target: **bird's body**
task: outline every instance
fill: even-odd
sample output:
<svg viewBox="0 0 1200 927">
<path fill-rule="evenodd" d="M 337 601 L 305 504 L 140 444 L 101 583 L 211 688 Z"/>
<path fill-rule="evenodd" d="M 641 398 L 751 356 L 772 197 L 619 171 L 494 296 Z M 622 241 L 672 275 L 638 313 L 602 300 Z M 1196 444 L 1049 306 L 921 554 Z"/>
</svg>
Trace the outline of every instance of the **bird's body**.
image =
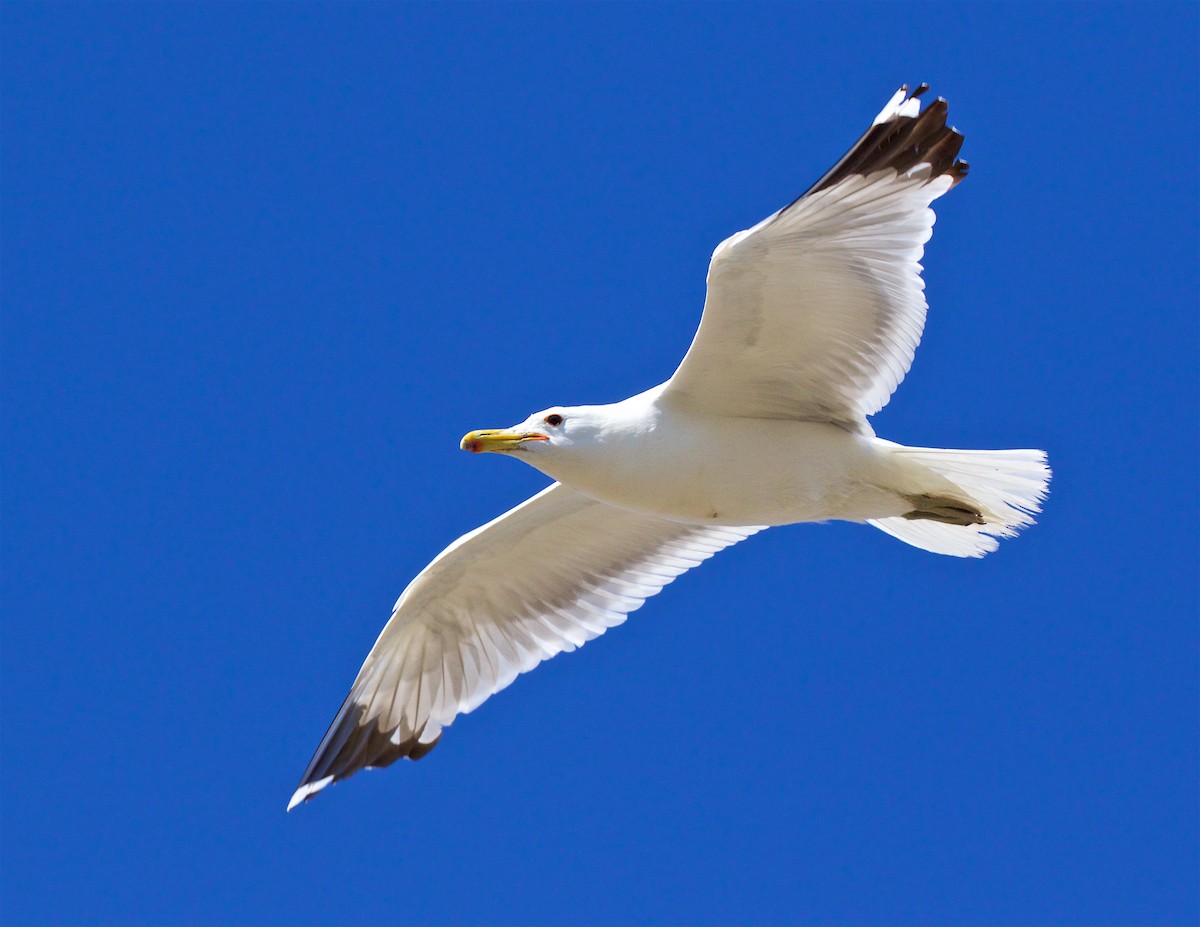
<svg viewBox="0 0 1200 927">
<path fill-rule="evenodd" d="M 584 415 L 605 425 L 585 453 L 545 455 L 537 444 L 514 452 L 547 475 L 596 500 L 625 509 L 691 524 L 772 526 L 833 519 L 856 521 L 902 515 L 913 507 L 895 489 L 913 484 L 911 469 L 883 441 L 830 423 L 697 415 L 672 400 L 662 386 L 616 404 L 576 409 L 565 427 Z"/>
<path fill-rule="evenodd" d="M 968 167 L 956 158 L 963 136 L 946 125 L 947 104 L 941 98 L 920 110 L 924 85 L 910 96 L 901 88 L 848 153 L 800 198 L 758 224 L 725 240 L 712 254 L 702 323 L 682 364 L 664 384 L 612 405 L 556 407 L 536 413 L 511 429 L 470 432 L 461 447 L 515 456 L 558 481 L 523 504 L 452 543 L 405 589 L 304 775 L 288 808 L 360 769 L 423 756 L 437 743 L 443 728 L 546 658 L 574 648 L 618 623 L 684 571 L 768 526 L 836 519 L 868 523 L 917 548 L 958 557 L 981 557 L 1034 520 L 1050 476 L 1043 451 L 1030 450 L 973 451 L 902 446 L 876 437 L 867 419 L 885 404 L 909 368 L 926 319 L 919 260 L 935 219 L 929 205 L 964 178 Z"/>
</svg>

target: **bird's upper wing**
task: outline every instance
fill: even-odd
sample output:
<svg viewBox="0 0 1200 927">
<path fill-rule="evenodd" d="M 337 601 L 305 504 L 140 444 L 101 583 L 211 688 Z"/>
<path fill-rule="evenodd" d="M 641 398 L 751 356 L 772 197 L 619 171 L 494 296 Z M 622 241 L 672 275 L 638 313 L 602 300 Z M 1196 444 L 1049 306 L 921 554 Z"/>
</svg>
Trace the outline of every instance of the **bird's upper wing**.
<svg viewBox="0 0 1200 927">
<path fill-rule="evenodd" d="M 947 103 L 939 98 L 920 111 L 921 86 L 911 97 L 901 88 L 854 147 L 800 198 L 752 228 L 732 236 L 717 247 L 711 259 L 703 320 L 687 354 L 663 394 L 709 414 L 836 422 L 855 431 L 871 432 L 865 418 L 883 407 L 908 370 L 923 329 L 926 311 L 920 261 L 935 219 L 929 204 L 966 176 L 967 163 L 955 160 L 964 137 L 946 124 Z"/>
<path fill-rule="evenodd" d="M 573 649 L 616 625 L 676 577 L 726 547 L 762 530 L 757 527 L 735 528 L 685 525 L 627 511 L 600 503 L 556 483 L 500 517 L 455 541 L 413 580 L 397 601 L 392 615 L 366 659 L 346 699 L 326 733 L 289 804 L 289 810 L 329 784 L 368 766 L 385 766 L 402 757 L 418 759 L 434 747 L 442 729 L 548 657 Z"/>
</svg>

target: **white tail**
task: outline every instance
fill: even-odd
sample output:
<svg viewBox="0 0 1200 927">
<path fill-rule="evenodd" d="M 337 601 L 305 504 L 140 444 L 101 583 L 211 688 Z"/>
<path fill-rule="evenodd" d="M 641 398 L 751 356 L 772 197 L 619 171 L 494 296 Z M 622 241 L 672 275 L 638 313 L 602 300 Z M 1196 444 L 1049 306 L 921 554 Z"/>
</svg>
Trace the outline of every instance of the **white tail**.
<svg viewBox="0 0 1200 927">
<path fill-rule="evenodd" d="M 1015 536 L 1019 530 L 1032 524 L 1046 494 L 1051 473 L 1042 450 L 956 450 L 907 447 L 887 442 L 895 454 L 926 467 L 963 490 L 978 507 L 983 519 L 983 524 L 960 525 L 898 517 L 869 520 L 871 525 L 909 544 L 928 551 L 957 557 L 981 557 L 997 548 L 1000 538 Z"/>
</svg>

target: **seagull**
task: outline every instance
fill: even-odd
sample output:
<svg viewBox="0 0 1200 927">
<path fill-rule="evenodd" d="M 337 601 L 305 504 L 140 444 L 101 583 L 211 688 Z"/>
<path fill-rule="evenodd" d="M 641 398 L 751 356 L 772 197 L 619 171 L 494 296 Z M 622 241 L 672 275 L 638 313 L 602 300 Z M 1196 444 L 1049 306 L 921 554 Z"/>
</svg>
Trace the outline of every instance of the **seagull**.
<svg viewBox="0 0 1200 927">
<path fill-rule="evenodd" d="M 711 257 L 701 324 L 683 361 L 667 382 L 615 404 L 545 408 L 512 428 L 470 431 L 461 441 L 462 450 L 514 456 L 555 481 L 525 502 L 450 544 L 405 588 L 290 800 L 288 810 L 361 769 L 421 758 L 436 746 L 444 728 L 544 660 L 581 645 L 619 623 L 675 578 L 722 550 L 772 526 L 837 519 L 869 524 L 919 549 L 956 557 L 981 557 L 1034 521 L 1052 475 L 1041 450 L 955 450 L 905 446 L 877 438 L 867 419 L 885 405 L 910 367 L 927 316 L 920 262 L 935 219 L 930 204 L 964 179 L 969 165 L 957 159 L 964 137 L 947 123 L 948 103 L 941 97 L 921 108 L 927 83 L 911 93 L 902 85 L 849 151 L 799 198 L 751 228 L 721 242 Z"/>
</svg>

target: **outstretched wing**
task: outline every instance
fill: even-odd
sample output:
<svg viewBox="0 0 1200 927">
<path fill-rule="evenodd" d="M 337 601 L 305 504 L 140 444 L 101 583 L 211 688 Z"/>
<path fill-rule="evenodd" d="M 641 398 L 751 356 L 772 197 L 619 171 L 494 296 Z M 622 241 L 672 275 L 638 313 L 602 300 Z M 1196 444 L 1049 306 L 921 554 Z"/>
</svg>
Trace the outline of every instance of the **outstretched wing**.
<svg viewBox="0 0 1200 927">
<path fill-rule="evenodd" d="M 368 766 L 383 767 L 403 757 L 418 759 L 434 747 L 444 727 L 547 658 L 574 649 L 619 623 L 680 574 L 762 528 L 717 528 L 680 524 L 607 506 L 556 483 L 505 514 L 454 542 L 409 584 L 365 661 L 347 697 L 317 749 L 289 804 L 289 810 L 326 786 Z"/>
<path fill-rule="evenodd" d="M 928 87 L 923 85 L 909 97 L 902 86 L 851 150 L 799 199 L 752 228 L 732 236 L 717 247 L 710 262 L 707 295 L 701 325 L 687 354 L 663 394 L 708 414 L 832 422 L 870 434 L 865 418 L 883 407 L 908 370 L 923 329 L 926 311 L 920 260 L 935 219 L 929 204 L 966 176 L 968 164 L 955 159 L 964 137 L 946 124 L 948 105 L 941 97 L 921 111 L 918 98 Z"/>
</svg>

